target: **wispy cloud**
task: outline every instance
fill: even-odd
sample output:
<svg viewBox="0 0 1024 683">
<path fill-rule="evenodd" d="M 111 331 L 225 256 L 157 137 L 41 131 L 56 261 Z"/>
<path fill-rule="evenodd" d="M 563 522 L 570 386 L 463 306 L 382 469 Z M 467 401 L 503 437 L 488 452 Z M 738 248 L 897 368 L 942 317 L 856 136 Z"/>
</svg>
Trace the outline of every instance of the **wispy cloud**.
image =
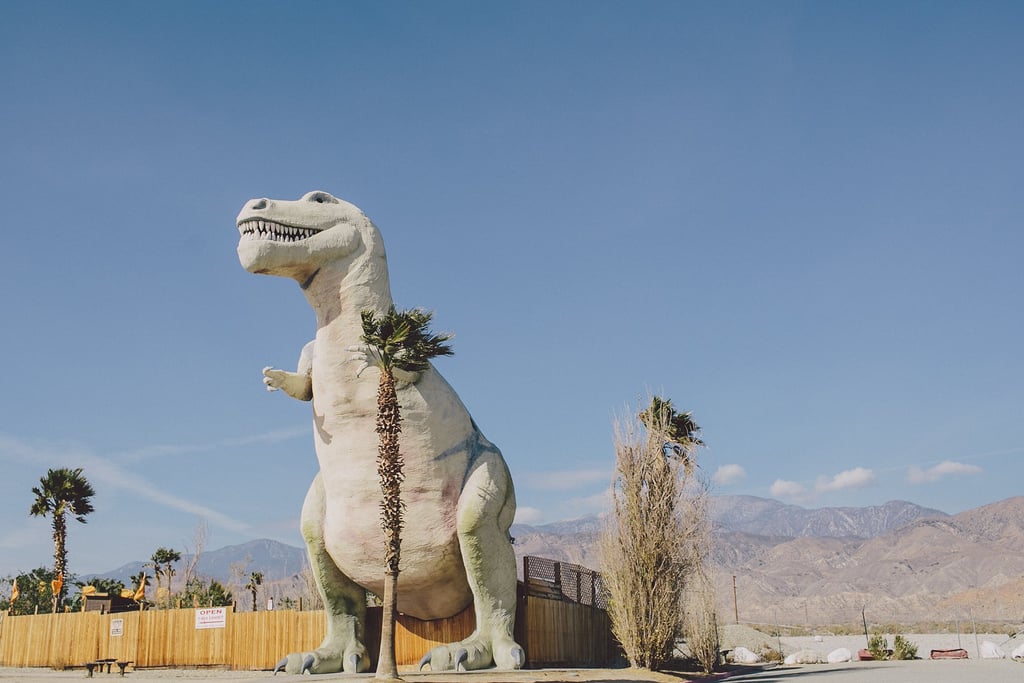
<svg viewBox="0 0 1024 683">
<path fill-rule="evenodd" d="M 830 479 L 826 477 L 819 478 L 814 489 L 820 493 L 838 491 L 848 489 L 862 488 L 871 485 L 876 480 L 876 476 L 872 470 L 862 467 L 858 467 L 841 472 L 835 475 Z"/>
<path fill-rule="evenodd" d="M 542 514 L 539 509 L 531 507 L 517 507 L 514 523 L 527 525 L 535 523 L 542 519 Z"/>
<path fill-rule="evenodd" d="M 123 463 L 98 454 L 80 444 L 34 441 L 0 434 L 0 460 L 52 467 L 83 467 L 93 482 L 102 484 L 108 489 L 118 489 L 165 507 L 205 518 L 213 525 L 235 532 L 251 533 L 250 525 L 206 505 L 168 492 L 166 488 L 128 470 Z M 272 432 L 229 439 L 203 444 L 154 446 L 133 452 L 158 452 L 162 454 L 193 452 L 231 445 L 241 445 L 294 438 L 297 430 L 279 430 Z"/>
<path fill-rule="evenodd" d="M 568 491 L 592 485 L 597 482 L 606 483 L 611 481 L 611 473 L 608 469 L 596 468 L 585 469 L 539 472 L 527 472 L 516 481 L 522 481 L 526 488 L 543 491 Z"/>
<path fill-rule="evenodd" d="M 743 467 L 737 464 L 725 464 L 718 468 L 712 478 L 712 480 L 715 484 L 726 485 L 737 482 L 746 478 L 747 473 Z"/>
<path fill-rule="evenodd" d="M 79 459 L 88 471 L 90 479 L 101 482 L 111 489 L 119 489 L 133 493 L 151 502 L 207 519 L 210 524 L 235 532 L 248 533 L 251 529 L 249 524 L 222 513 L 206 505 L 169 493 L 159 486 L 136 474 L 129 472 L 120 464 L 116 464 L 106 458 L 94 455 L 85 455 Z"/>
<path fill-rule="evenodd" d="M 807 493 L 806 489 L 800 482 L 778 479 L 770 486 L 770 491 L 772 496 L 780 498 L 801 499 L 805 497 Z"/>
<path fill-rule="evenodd" d="M 303 437 L 311 437 L 311 425 L 305 425 L 238 437 L 232 437 L 205 442 L 186 444 L 161 444 L 146 446 L 136 449 L 114 453 L 111 457 L 119 460 L 138 461 L 170 456 L 207 452 L 248 446 L 257 444 L 276 443 Z"/>
<path fill-rule="evenodd" d="M 947 460 L 927 469 L 923 469 L 918 466 L 911 466 L 908 470 L 906 479 L 909 483 L 917 484 L 934 482 L 948 476 L 974 475 L 983 472 L 982 468 L 973 465 Z"/>
</svg>

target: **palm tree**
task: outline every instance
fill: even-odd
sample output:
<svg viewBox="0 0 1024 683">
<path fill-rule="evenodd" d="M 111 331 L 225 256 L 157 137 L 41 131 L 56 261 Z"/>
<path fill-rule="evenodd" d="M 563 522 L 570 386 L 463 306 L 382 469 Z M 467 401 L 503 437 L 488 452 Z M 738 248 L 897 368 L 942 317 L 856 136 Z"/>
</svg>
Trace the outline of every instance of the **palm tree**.
<svg viewBox="0 0 1024 683">
<path fill-rule="evenodd" d="M 252 596 L 252 611 L 257 612 L 257 591 L 259 586 L 263 584 L 264 577 L 263 573 L 254 571 L 250 574 L 248 583 L 246 584 L 245 589 L 250 591 Z"/>
<path fill-rule="evenodd" d="M 176 572 L 173 566 L 174 563 L 181 560 L 181 553 L 175 550 L 163 547 L 159 547 L 154 553 L 150 559 L 149 565 L 153 568 L 154 574 L 157 580 L 157 596 L 159 596 L 161 584 L 161 578 L 166 576 L 167 582 L 167 605 L 169 608 L 171 597 L 171 579 Z"/>
<path fill-rule="evenodd" d="M 368 360 L 380 370 L 377 398 L 376 431 L 379 439 L 377 463 L 382 492 L 381 524 L 385 537 L 385 571 L 381 644 L 376 677 L 383 679 L 399 679 L 395 657 L 395 624 L 397 617 L 397 590 L 404 505 L 401 499 L 401 483 L 404 477 L 399 442 L 401 427 L 401 412 L 396 387 L 395 371 L 416 375 L 430 368 L 429 360 L 437 356 L 452 355 L 453 351 L 445 342 L 451 338 L 450 334 L 433 335 L 427 330 L 433 313 L 418 309 L 398 312 L 393 305 L 379 319 L 373 311 L 361 311 L 363 335 L 361 340 L 369 347 Z"/>
<path fill-rule="evenodd" d="M 67 568 L 67 552 L 66 548 L 67 530 L 67 516 L 71 514 L 79 523 L 86 523 L 85 516 L 94 511 L 91 499 L 95 494 L 93 487 L 82 474 L 82 468 L 73 469 L 62 468 L 48 470 L 46 476 L 40 478 L 40 486 L 31 488 L 36 497 L 30 509 L 30 516 L 51 516 L 54 545 L 54 572 L 62 584 Z M 65 591 L 61 584 L 54 597 L 55 604 L 61 604 Z"/>
<path fill-rule="evenodd" d="M 678 413 L 672 404 L 672 400 L 653 396 L 649 407 L 637 415 L 646 428 L 660 432 L 651 434 L 651 438 L 664 439 L 663 450 L 666 456 L 673 455 L 682 459 L 687 474 L 692 468 L 692 452 L 694 448 L 704 446 L 704 442 L 697 436 L 701 428 L 694 421 L 690 412 Z"/>
</svg>

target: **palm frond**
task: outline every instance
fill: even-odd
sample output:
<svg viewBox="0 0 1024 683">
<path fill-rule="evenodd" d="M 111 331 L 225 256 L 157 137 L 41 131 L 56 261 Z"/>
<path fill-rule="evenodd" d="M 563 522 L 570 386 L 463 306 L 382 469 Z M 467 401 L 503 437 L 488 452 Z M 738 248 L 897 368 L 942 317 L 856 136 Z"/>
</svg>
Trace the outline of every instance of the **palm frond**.
<svg viewBox="0 0 1024 683">
<path fill-rule="evenodd" d="M 421 372 L 427 368 L 431 358 L 454 354 L 451 346 L 445 343 L 453 336 L 447 333 L 435 334 L 430 332 L 428 328 L 434 313 L 422 309 L 398 310 L 392 305 L 387 312 L 379 316 L 371 310 L 361 311 L 362 341 L 377 351 L 382 369 L 391 370 L 395 368 L 411 372 Z"/>
</svg>

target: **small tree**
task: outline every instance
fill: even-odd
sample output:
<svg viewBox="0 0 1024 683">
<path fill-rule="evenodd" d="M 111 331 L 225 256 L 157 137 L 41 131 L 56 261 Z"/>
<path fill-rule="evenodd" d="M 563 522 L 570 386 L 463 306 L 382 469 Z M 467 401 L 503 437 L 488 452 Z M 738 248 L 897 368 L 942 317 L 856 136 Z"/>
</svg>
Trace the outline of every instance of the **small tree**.
<svg viewBox="0 0 1024 683">
<path fill-rule="evenodd" d="M 67 516 L 71 516 L 82 524 L 86 523 L 85 516 L 94 511 L 91 499 L 95 494 L 93 487 L 82 474 L 82 468 L 73 469 L 49 469 L 46 475 L 40 479 L 40 486 L 31 488 L 35 498 L 30 508 L 30 516 L 50 516 L 54 546 L 54 584 L 57 588 L 53 596 L 53 602 L 55 606 L 63 602 L 65 592 L 63 584 L 67 573 L 67 553 L 66 549 L 67 529 Z"/>
<path fill-rule="evenodd" d="M 250 573 L 248 582 L 245 587 L 251 593 L 252 599 L 252 611 L 256 612 L 258 607 L 257 602 L 257 594 L 259 586 L 263 584 L 264 573 L 255 571 Z"/>
<path fill-rule="evenodd" d="M 233 597 L 229 590 L 221 583 L 213 579 L 206 580 L 194 576 L 186 586 L 183 598 L 195 607 L 215 607 L 232 605 Z"/>
<path fill-rule="evenodd" d="M 172 579 L 176 572 L 173 564 L 181 560 L 181 556 L 180 552 L 169 548 L 159 547 L 152 556 L 148 564 L 152 567 L 157 581 L 157 592 L 159 597 L 162 579 L 165 578 L 167 582 L 167 589 L 165 606 L 169 607 L 171 603 L 171 585 Z"/>
<path fill-rule="evenodd" d="M 20 574 L 10 580 L 12 591 L 16 583 L 18 596 L 13 600 L 8 599 L 8 609 L 11 615 L 27 615 L 37 613 L 49 613 L 54 611 L 55 607 L 52 595 L 51 585 L 57 576 L 55 572 L 45 567 L 39 567 L 27 573 Z"/>
<path fill-rule="evenodd" d="M 205 519 L 200 518 L 197 522 L 193 538 L 193 546 L 191 550 L 186 546 L 185 549 L 185 561 L 183 571 L 183 582 L 186 587 L 196 578 L 196 571 L 202 555 L 208 535 L 208 525 Z"/>
<path fill-rule="evenodd" d="M 445 343 L 452 335 L 433 335 L 427 331 L 433 314 L 419 309 L 398 312 L 393 305 L 379 319 L 373 311 L 362 311 L 362 340 L 367 346 L 367 364 L 376 366 L 380 371 L 377 399 L 376 431 L 379 438 L 377 465 L 382 492 L 381 525 L 385 538 L 385 571 L 381 644 L 376 678 L 398 679 L 395 655 L 395 625 L 397 618 L 397 590 L 404 505 L 401 498 L 401 483 L 404 477 L 399 442 L 402 418 L 396 385 L 396 373 L 402 373 L 404 381 L 411 382 L 420 373 L 428 369 L 430 358 L 453 353 Z"/>
<path fill-rule="evenodd" d="M 682 633 L 683 593 L 689 575 L 700 568 L 706 549 L 707 514 L 705 486 L 697 486 L 693 476 L 695 448 L 703 443 L 695 436 L 699 429 L 688 413 L 678 414 L 669 401 L 656 397 L 633 419 L 615 424 L 616 471 L 613 487 L 613 513 L 601 540 L 603 578 L 609 594 L 609 612 L 613 633 L 623 647 L 631 666 L 658 670 L 670 659 L 676 636 Z"/>
</svg>

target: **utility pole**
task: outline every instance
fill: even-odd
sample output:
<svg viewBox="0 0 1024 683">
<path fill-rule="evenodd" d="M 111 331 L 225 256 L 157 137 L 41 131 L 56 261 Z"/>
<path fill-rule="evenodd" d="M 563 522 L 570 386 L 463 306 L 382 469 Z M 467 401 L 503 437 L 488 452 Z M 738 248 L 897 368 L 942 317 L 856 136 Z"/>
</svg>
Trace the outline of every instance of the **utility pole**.
<svg viewBox="0 0 1024 683">
<path fill-rule="evenodd" d="M 736 575 L 732 575 L 733 590 L 734 598 L 734 618 L 737 625 L 739 624 L 738 613 L 737 587 L 736 582 Z"/>
</svg>

